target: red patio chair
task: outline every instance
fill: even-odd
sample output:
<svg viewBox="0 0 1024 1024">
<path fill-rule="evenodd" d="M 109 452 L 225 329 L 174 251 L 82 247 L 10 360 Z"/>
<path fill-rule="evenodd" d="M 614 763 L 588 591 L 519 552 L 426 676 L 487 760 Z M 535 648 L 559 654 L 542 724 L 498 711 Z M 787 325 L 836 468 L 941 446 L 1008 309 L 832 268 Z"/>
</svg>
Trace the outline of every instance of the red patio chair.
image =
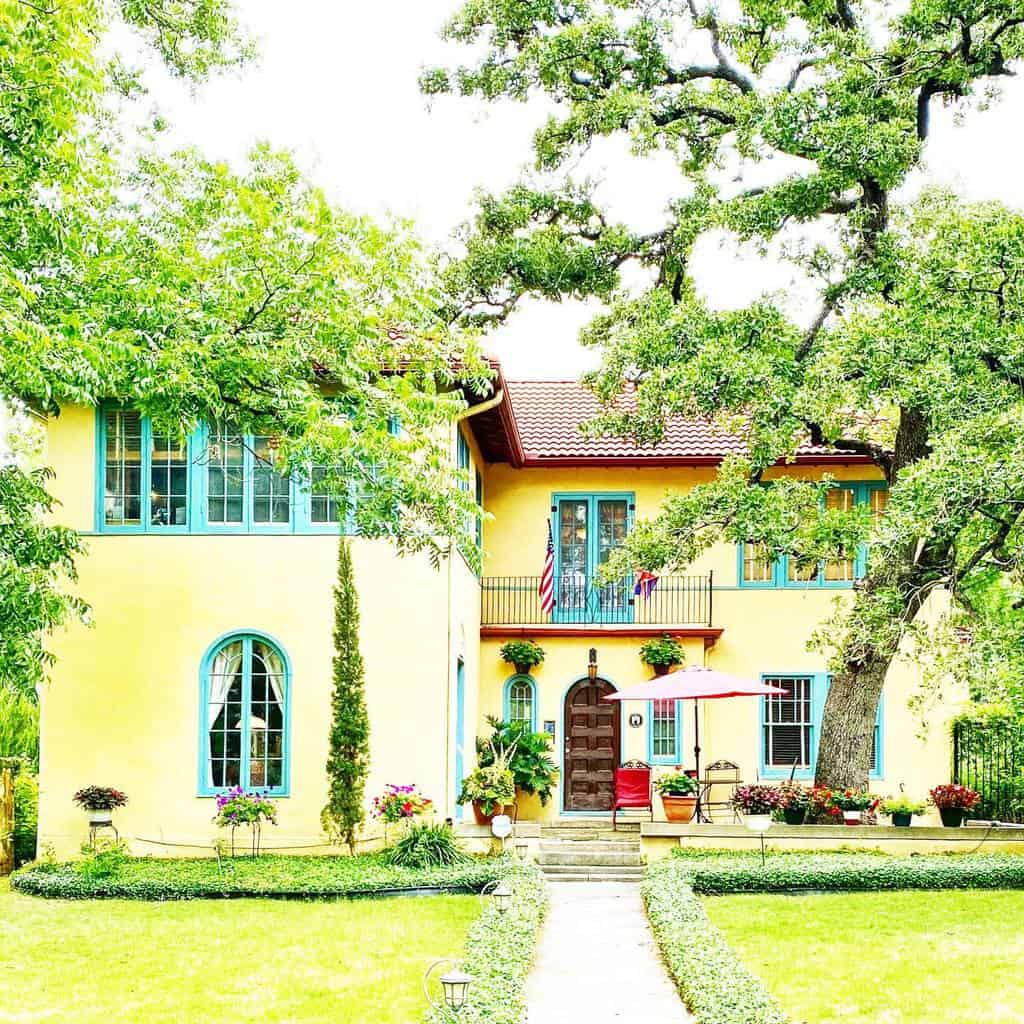
<svg viewBox="0 0 1024 1024">
<path fill-rule="evenodd" d="M 613 830 L 616 829 L 617 810 L 628 808 L 650 810 L 653 822 L 653 806 L 651 780 L 652 773 L 650 765 L 639 761 L 631 761 L 614 771 L 614 799 L 612 811 Z"/>
</svg>

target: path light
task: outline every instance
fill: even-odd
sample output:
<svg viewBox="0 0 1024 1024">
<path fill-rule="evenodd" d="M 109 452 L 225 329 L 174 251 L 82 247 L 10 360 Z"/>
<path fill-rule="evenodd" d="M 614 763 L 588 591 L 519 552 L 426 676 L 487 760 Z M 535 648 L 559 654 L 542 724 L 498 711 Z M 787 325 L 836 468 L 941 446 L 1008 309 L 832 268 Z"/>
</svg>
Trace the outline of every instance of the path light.
<svg viewBox="0 0 1024 1024">
<path fill-rule="evenodd" d="M 496 880 L 486 884 L 481 890 L 479 895 L 482 905 L 488 896 L 493 900 L 498 911 L 503 915 L 510 909 L 514 892 L 505 880 Z"/>
<path fill-rule="evenodd" d="M 423 990 L 429 1005 L 435 1010 L 448 1016 L 458 1015 L 467 1003 L 469 990 L 476 978 L 462 970 L 450 959 L 441 959 L 434 962 L 427 970 L 423 978 Z M 443 1003 L 437 1003 L 431 995 L 429 988 L 429 980 L 434 971 L 443 965 L 450 967 L 439 979 L 443 995 Z"/>
</svg>

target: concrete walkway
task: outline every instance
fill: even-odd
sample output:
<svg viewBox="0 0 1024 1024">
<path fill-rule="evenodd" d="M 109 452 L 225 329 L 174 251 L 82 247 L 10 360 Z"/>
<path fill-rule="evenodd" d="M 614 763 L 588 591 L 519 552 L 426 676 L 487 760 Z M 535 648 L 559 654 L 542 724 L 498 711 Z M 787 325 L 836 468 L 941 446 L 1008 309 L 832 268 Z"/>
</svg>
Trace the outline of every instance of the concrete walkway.
<svg viewBox="0 0 1024 1024">
<path fill-rule="evenodd" d="M 663 966 L 643 909 L 638 884 L 575 882 L 550 885 L 551 903 L 536 960 L 527 985 L 528 1024 L 610 1024 L 628 1021 L 632 1024 L 682 1024 L 695 1021 L 683 1006 Z"/>
</svg>

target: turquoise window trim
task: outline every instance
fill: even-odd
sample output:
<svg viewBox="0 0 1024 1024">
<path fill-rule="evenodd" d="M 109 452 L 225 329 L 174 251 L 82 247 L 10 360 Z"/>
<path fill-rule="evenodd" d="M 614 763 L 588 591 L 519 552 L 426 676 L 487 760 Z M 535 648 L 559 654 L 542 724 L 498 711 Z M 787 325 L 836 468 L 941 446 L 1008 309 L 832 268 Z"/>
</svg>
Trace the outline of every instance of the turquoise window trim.
<svg viewBox="0 0 1024 1024">
<path fill-rule="evenodd" d="M 284 704 L 282 771 L 282 786 L 260 788 L 259 792 L 275 797 L 290 797 L 292 674 L 291 661 L 284 646 L 273 636 L 260 630 L 244 629 L 221 634 L 208 648 L 201 659 L 199 681 L 199 708 L 198 721 L 199 729 L 197 791 L 198 797 L 217 797 L 232 787 L 215 787 L 206 782 L 206 771 L 209 755 L 209 730 L 206 717 L 209 698 L 209 675 L 213 660 L 219 651 L 228 644 L 239 640 L 243 641 L 243 663 L 246 667 L 243 676 L 243 709 L 251 706 L 251 680 L 248 666 L 252 640 L 259 640 L 271 646 L 280 657 L 284 668 L 283 690 Z M 250 763 L 249 716 L 243 710 L 242 721 L 244 725 L 241 744 L 241 777 L 248 780 Z"/>
<path fill-rule="evenodd" d="M 675 703 L 675 746 L 676 754 L 673 758 L 662 755 L 655 755 L 653 730 L 654 722 L 654 701 L 647 703 L 647 762 L 653 765 L 681 766 L 684 762 L 683 751 L 683 714 L 682 701 L 678 699 Z"/>
<path fill-rule="evenodd" d="M 344 524 L 312 522 L 311 487 L 306 474 L 292 474 L 289 483 L 289 520 L 287 524 L 257 523 L 253 521 L 253 488 L 248 485 L 242 522 L 237 524 L 208 522 L 208 474 L 203 455 L 207 449 L 210 432 L 206 424 L 201 425 L 189 435 L 187 446 L 188 467 L 187 492 L 188 524 L 183 526 L 160 526 L 149 523 L 148 497 L 150 486 L 152 462 L 152 422 L 148 416 L 141 416 L 141 483 L 142 520 L 139 525 L 110 525 L 105 522 L 105 491 L 106 411 L 126 407 L 118 403 L 108 402 L 97 406 L 95 422 L 94 533 L 101 535 L 115 534 L 136 535 L 230 535 L 249 534 L 272 535 L 357 535 L 352 499 Z M 246 445 L 243 470 L 246 479 L 251 481 L 253 464 L 252 435 L 244 435 Z M 389 419 L 389 429 L 393 434 L 400 429 L 396 416 Z M 349 485 L 354 494 L 355 483 Z"/>
<path fill-rule="evenodd" d="M 558 604 L 561 569 L 561 544 L 559 524 L 559 508 L 562 501 L 587 502 L 587 578 L 592 580 L 598 564 L 599 548 L 598 509 L 601 501 L 625 501 L 627 506 L 627 535 L 632 531 L 635 519 L 635 492 L 556 492 L 551 495 L 550 517 L 554 547 L 554 581 L 556 605 L 552 615 L 552 622 L 573 622 L 578 620 L 573 613 L 563 614 Z M 631 578 L 623 581 L 625 590 L 625 603 L 623 608 L 599 617 L 595 614 L 592 622 L 629 623 L 633 621 L 632 584 Z"/>
<path fill-rule="evenodd" d="M 825 702 L 832 677 L 828 672 L 799 672 L 767 672 L 760 674 L 761 681 L 810 678 L 812 682 L 811 701 L 810 762 L 809 767 L 796 769 L 792 777 L 798 781 L 813 781 L 818 754 L 818 745 Z M 759 777 L 766 780 L 782 780 L 790 778 L 791 769 L 766 765 L 765 760 L 764 727 L 764 707 L 766 698 L 759 698 L 757 702 L 757 721 Z M 883 694 L 879 702 L 874 725 L 875 749 L 875 767 L 869 772 L 869 779 L 876 780 L 884 777 L 884 707 L 885 699 Z"/>
<path fill-rule="evenodd" d="M 865 575 L 867 566 L 867 545 L 860 545 L 854 556 L 854 581 L 825 581 L 823 566 L 819 566 L 816 578 L 808 581 L 793 581 L 789 579 L 789 555 L 783 555 L 773 562 L 772 581 L 745 581 L 744 576 L 744 556 L 745 544 L 741 542 L 736 545 L 737 551 L 737 586 L 742 589 L 809 589 L 838 590 L 851 589 L 854 582 Z M 838 481 L 834 488 L 852 491 L 855 496 L 855 506 L 868 504 L 870 492 L 888 489 L 885 481 L 864 481 L 852 482 Z"/>
<path fill-rule="evenodd" d="M 514 685 L 518 683 L 528 683 L 531 690 L 531 719 L 530 723 L 531 731 L 535 733 L 538 731 L 538 691 L 536 681 L 530 674 L 514 674 L 505 681 L 503 688 L 503 721 L 511 722 L 511 692 Z"/>
</svg>

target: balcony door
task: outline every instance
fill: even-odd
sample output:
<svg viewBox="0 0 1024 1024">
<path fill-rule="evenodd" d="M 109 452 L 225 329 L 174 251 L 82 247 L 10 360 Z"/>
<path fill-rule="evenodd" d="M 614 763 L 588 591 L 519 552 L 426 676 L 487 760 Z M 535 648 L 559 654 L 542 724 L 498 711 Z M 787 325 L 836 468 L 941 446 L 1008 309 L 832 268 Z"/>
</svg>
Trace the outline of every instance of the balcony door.
<svg viewBox="0 0 1024 1024">
<path fill-rule="evenodd" d="M 598 585 L 597 571 L 626 539 L 632 520 L 634 501 L 630 494 L 561 494 L 554 497 L 553 508 L 556 548 L 554 621 L 566 623 L 632 622 L 632 588 L 630 580 Z"/>
</svg>

